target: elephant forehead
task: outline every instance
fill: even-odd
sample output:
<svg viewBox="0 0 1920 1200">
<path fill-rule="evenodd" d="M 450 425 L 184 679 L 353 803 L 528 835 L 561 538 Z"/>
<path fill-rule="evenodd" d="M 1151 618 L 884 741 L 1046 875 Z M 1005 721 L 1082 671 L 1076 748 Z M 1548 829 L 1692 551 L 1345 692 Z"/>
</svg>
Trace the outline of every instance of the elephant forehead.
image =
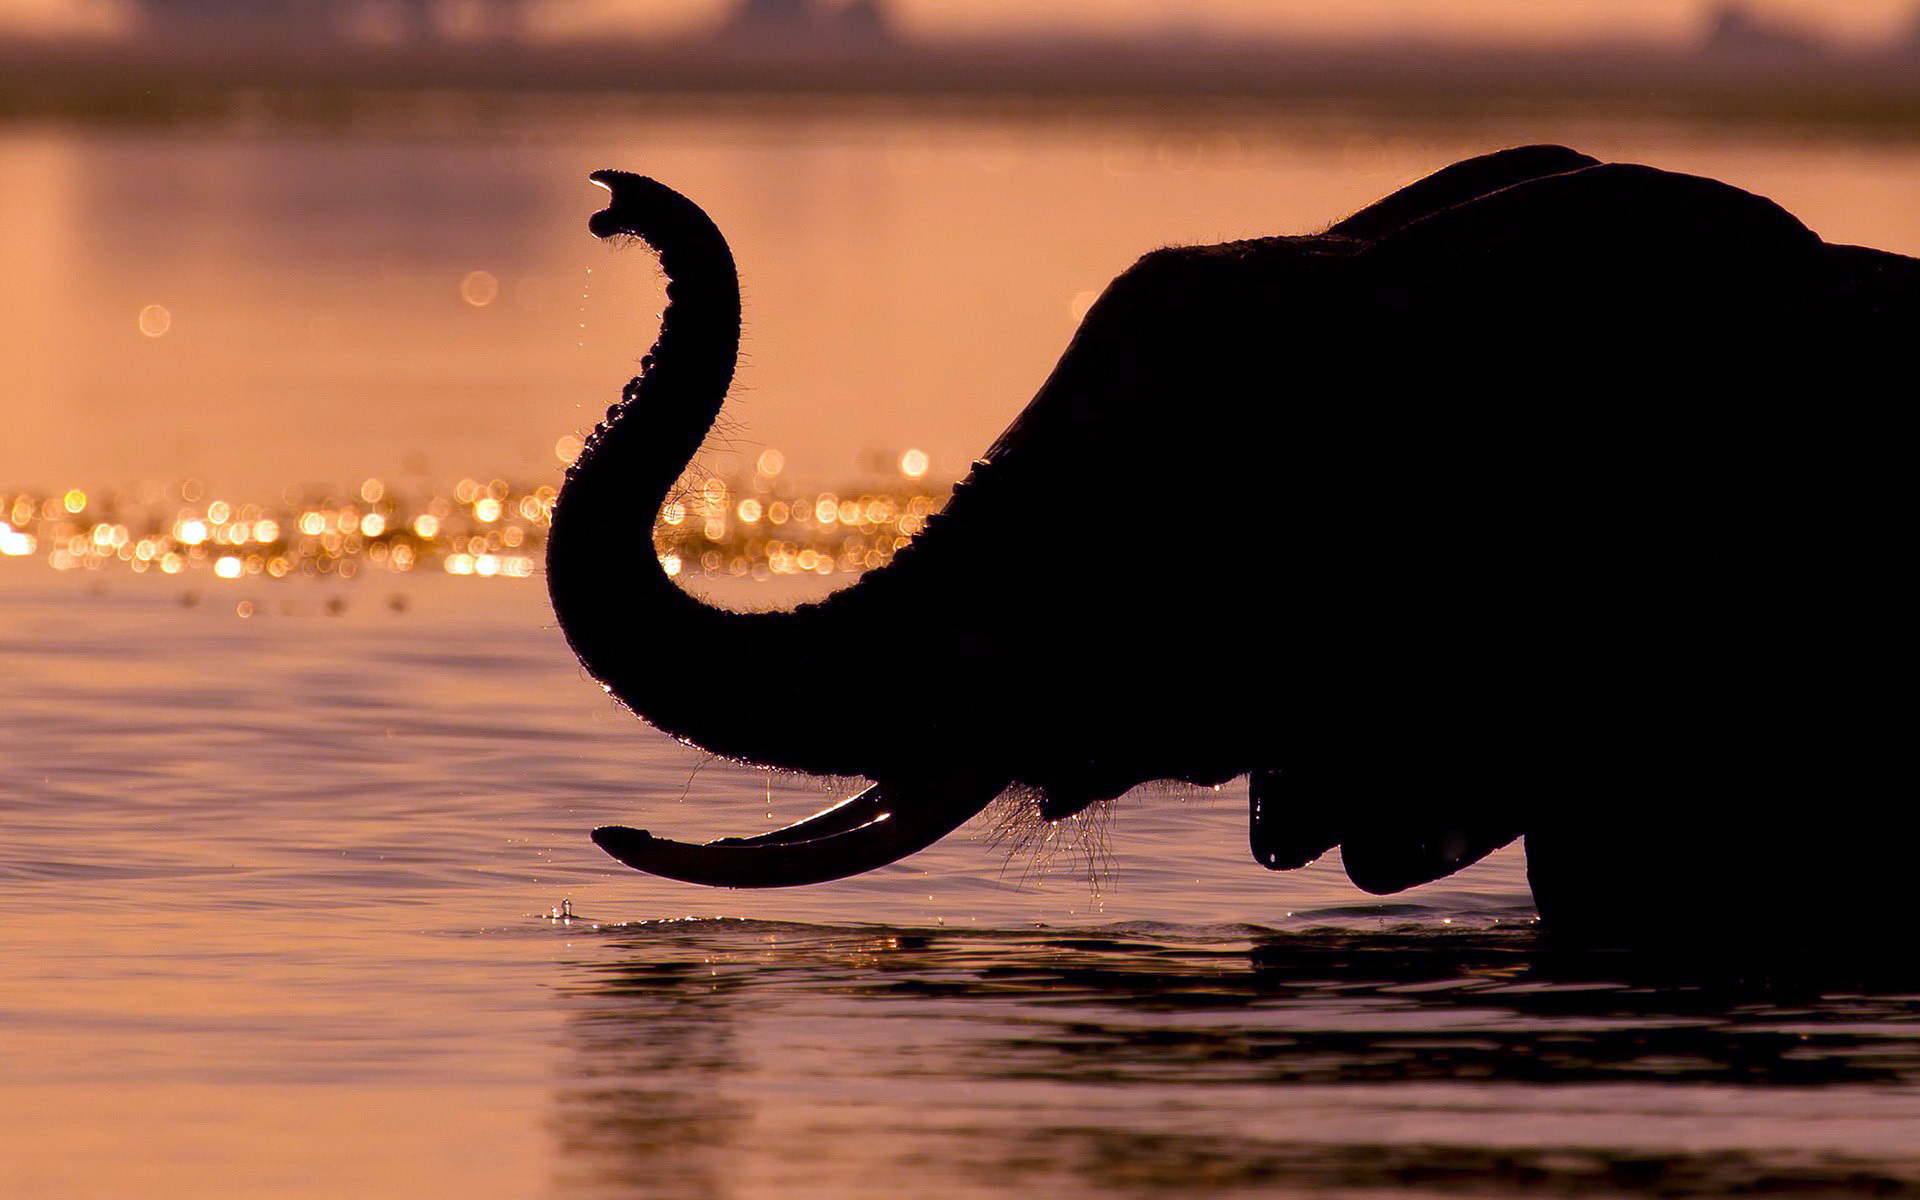
<svg viewBox="0 0 1920 1200">
<path fill-rule="evenodd" d="M 1362 253 L 1369 266 L 1384 273 L 1433 272 L 1456 276 L 1488 272 L 1523 274 L 1543 285 L 1571 291 L 1597 276 L 1636 276 L 1648 287 L 1706 272 L 1744 281 L 1785 269 L 1806 269 L 1816 261 L 1822 241 L 1804 224 L 1770 200 L 1714 180 L 1628 164 L 1609 164 L 1526 182 L 1432 214 L 1385 237 Z"/>
<path fill-rule="evenodd" d="M 1266 236 L 1208 245 L 1163 248 L 1146 254 L 1115 282 L 1115 290 L 1128 301 L 1152 307 L 1163 314 L 1241 304 L 1251 299 L 1268 299 L 1291 291 L 1338 285 L 1346 266 L 1366 244 L 1349 238 L 1328 235 Z"/>
</svg>

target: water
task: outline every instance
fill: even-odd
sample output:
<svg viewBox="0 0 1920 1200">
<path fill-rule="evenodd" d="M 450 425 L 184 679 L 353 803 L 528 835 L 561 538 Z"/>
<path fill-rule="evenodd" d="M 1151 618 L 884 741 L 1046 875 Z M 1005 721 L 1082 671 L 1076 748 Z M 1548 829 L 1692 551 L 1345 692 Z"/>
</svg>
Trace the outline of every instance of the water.
<svg viewBox="0 0 1920 1200">
<path fill-rule="evenodd" d="M 992 816 L 909 861 L 853 881 L 767 894 L 711 892 L 642 877 L 604 859 L 583 834 L 616 819 L 694 838 L 791 820 L 846 789 L 711 762 L 633 722 L 579 674 L 533 580 L 367 570 L 350 580 L 49 568 L 39 556 L 0 560 L 0 962 L 0 1194 L 10 1196 L 702 1197 L 938 1195 L 1660 1195 L 1920 1193 L 1920 991 L 1900 971 L 1817 981 L 1691 978 L 1557 959 L 1534 944 L 1519 849 L 1387 902 L 1354 892 L 1332 860 L 1286 876 L 1259 871 L 1244 851 L 1244 787 L 1130 796 L 1037 859 L 995 849 Z M 656 171 L 712 203 L 735 238 L 758 319 L 740 444 L 784 447 L 793 475 L 829 482 L 909 445 L 964 463 L 1016 409 L 1070 330 L 1075 299 L 1150 244 L 1314 225 L 1462 152 L 1542 136 L 1731 177 L 1781 198 L 1830 236 L 1920 251 L 1920 157 L 1910 149 L 1679 130 L 1404 129 L 1220 115 L 1183 118 L 591 117 L 575 112 L 462 120 L 445 129 L 142 131 L 18 127 L 0 131 L 4 356 L 12 372 L 0 489 L 135 488 L 280 503 L 289 483 L 553 477 L 553 445 L 614 394 L 654 303 L 643 261 L 586 243 L 584 169 L 611 161 Z M 478 308 L 459 289 L 478 270 L 503 290 Z M 170 310 L 162 337 L 139 329 L 148 304 Z M 541 304 L 514 299 L 525 279 L 554 281 Z M 775 595 L 742 581 L 726 594 L 750 604 Z"/>
<path fill-rule="evenodd" d="M 1516 120 L 1506 125 L 1380 124 L 1331 115 L 1203 111 L 1153 118 L 1084 112 L 1004 117 L 887 112 L 610 113 L 611 103 L 488 113 L 453 108 L 320 130 L 248 123 L 167 131 L 14 125 L 0 136 L 0 340 L 10 384 L 0 447 L 0 487 L 47 489 L 197 478 L 233 499 L 273 499 L 287 483 L 350 483 L 367 474 L 399 482 L 554 470 L 555 441 L 596 421 L 650 337 L 660 295 L 646 256 L 593 242 L 583 225 L 605 194 L 584 181 L 589 170 L 612 165 L 654 173 L 711 208 L 740 260 L 747 308 L 746 359 L 723 450 L 783 449 L 790 473 L 824 485 L 912 446 L 930 452 L 937 476 L 957 476 L 1033 394 L 1095 292 L 1147 248 L 1318 228 L 1412 179 L 1466 155 L 1532 140 L 1562 140 L 1592 153 L 1712 174 L 1775 197 L 1828 238 L 1920 253 L 1920 159 L 1909 145 L 1787 140 L 1776 133 Z M 490 301 L 477 308 L 462 293 L 475 271 L 494 280 Z M 140 315 L 154 305 L 168 311 L 164 334 L 144 336 Z"/>
</svg>

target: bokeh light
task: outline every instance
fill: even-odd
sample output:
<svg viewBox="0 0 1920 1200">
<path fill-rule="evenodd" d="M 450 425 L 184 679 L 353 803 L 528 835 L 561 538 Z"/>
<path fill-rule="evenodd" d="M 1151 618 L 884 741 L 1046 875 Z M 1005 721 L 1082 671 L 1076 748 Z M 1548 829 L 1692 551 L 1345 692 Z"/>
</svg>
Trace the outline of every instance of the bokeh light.
<svg viewBox="0 0 1920 1200">
<path fill-rule="evenodd" d="M 538 573 L 557 487 L 469 476 L 449 488 L 413 494 L 371 477 L 330 497 L 323 489 L 285 488 L 277 505 L 203 496 L 204 485 L 192 479 L 146 497 L 133 491 L 89 493 L 79 487 L 46 494 L 0 492 L 0 558 L 43 561 L 57 570 L 124 569 L 175 575 L 206 571 L 221 579 L 329 576 L 346 580 L 368 569 L 400 574 L 426 568 L 472 578 L 528 578 Z M 750 476 L 734 480 L 692 471 L 662 508 L 651 532 L 655 550 L 670 574 L 706 573 L 763 579 L 778 575 L 854 573 L 886 564 L 944 503 L 951 484 L 929 482 L 930 457 L 915 449 L 901 455 L 899 477 L 836 491 L 803 489 L 783 479 L 784 455 L 771 449 L 756 456 Z M 612 559 L 632 553 L 628 542 L 609 539 L 601 551 Z"/>
<path fill-rule="evenodd" d="M 140 332 L 148 338 L 160 338 L 169 332 L 172 324 L 172 316 L 169 309 L 159 304 L 149 304 L 140 311 L 137 321 Z"/>
<path fill-rule="evenodd" d="M 465 275 L 460 284 L 460 297 L 470 306 L 481 308 L 491 305 L 499 296 L 500 286 L 498 279 L 492 274 L 483 270 L 475 270 Z"/>
</svg>

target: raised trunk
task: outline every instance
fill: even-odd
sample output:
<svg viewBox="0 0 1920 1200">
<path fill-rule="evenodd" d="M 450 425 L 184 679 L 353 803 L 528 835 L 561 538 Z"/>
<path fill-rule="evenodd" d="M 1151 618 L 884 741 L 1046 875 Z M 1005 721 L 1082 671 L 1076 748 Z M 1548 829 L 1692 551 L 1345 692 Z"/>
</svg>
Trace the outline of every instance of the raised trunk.
<svg viewBox="0 0 1920 1200">
<path fill-rule="evenodd" d="M 651 179 L 605 170 L 592 177 L 612 192 L 612 202 L 589 225 L 600 238 L 631 234 L 653 246 L 669 279 L 659 335 L 636 377 L 589 437 L 555 504 L 548 542 L 548 587 L 556 615 L 579 659 L 607 691 L 660 729 L 716 753 L 751 762 L 820 773 L 871 775 L 878 781 L 859 796 L 784 829 L 748 838 L 691 846 L 618 825 L 594 830 L 596 843 L 636 869 L 692 882 L 737 887 L 791 886 L 859 874 L 916 852 L 963 824 L 1008 784 L 1008 775 L 990 766 L 927 759 L 928 739 L 903 736 L 900 728 L 847 730 L 865 689 L 847 677 L 843 653 L 850 627 L 878 622 L 874 604 L 848 603 L 850 593 L 789 613 L 738 613 L 711 606 L 683 592 L 666 573 L 652 546 L 653 520 L 717 415 L 732 380 L 740 332 L 740 299 L 734 262 L 721 234 L 697 206 Z"/>
<path fill-rule="evenodd" d="M 795 660 L 816 658 L 827 614 L 815 605 L 795 613 L 740 613 L 717 608 L 687 594 L 667 575 L 653 548 L 652 533 L 658 512 L 717 416 L 731 384 L 740 337 L 740 295 L 734 261 L 722 235 L 698 206 L 649 178 L 603 170 L 591 177 L 611 192 L 612 202 L 589 223 L 596 237 L 639 237 L 656 251 L 669 284 L 658 337 L 633 380 L 590 436 L 568 474 L 553 511 L 546 556 L 549 596 L 569 643 L 589 672 L 619 701 L 669 734 L 725 756 L 790 769 L 835 774 L 863 773 L 827 714 L 843 709 L 821 694 L 822 680 L 816 672 L 793 670 Z"/>
</svg>

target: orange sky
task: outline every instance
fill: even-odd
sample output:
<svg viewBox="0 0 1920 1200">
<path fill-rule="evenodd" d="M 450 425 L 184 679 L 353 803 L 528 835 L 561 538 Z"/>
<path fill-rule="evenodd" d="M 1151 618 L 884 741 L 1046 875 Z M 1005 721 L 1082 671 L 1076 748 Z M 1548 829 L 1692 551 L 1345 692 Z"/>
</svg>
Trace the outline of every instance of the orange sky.
<svg viewBox="0 0 1920 1200">
<path fill-rule="evenodd" d="M 1064 26 L 1110 30 L 1147 30 L 1171 26 L 1321 33 L 1371 33 L 1408 31 L 1480 38 L 1538 40 L 1626 31 L 1684 39 L 1698 27 L 1711 0 L 1361 0 L 1056 0 L 1041 6 L 1027 0 L 894 0 L 893 7 L 903 26 L 929 34 Z M 1910 0 L 1754 0 L 1755 11 L 1803 22 L 1840 37 L 1871 40 L 1906 25 L 1920 5 Z M 723 7 L 722 0 L 547 0 L 553 13 L 541 23 L 574 28 L 682 25 L 707 21 Z M 111 28 L 126 10 L 122 0 L 0 0 L 0 28 L 57 29 Z"/>
</svg>

